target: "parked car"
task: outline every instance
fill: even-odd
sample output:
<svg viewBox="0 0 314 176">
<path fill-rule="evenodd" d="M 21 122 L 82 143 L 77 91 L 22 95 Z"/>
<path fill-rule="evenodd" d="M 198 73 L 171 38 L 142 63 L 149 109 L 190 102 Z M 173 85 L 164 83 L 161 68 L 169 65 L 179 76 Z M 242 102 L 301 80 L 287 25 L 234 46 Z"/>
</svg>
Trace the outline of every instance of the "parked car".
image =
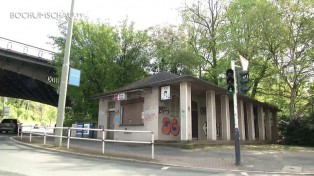
<svg viewBox="0 0 314 176">
<path fill-rule="evenodd" d="M 0 132 L 1 134 L 4 130 L 6 133 L 10 132 L 17 133 L 18 131 L 18 127 L 19 123 L 17 119 L 3 119 L 1 123 L 0 124 Z"/>
<path fill-rule="evenodd" d="M 39 129 L 39 125 L 37 124 L 35 124 L 34 129 Z"/>
</svg>

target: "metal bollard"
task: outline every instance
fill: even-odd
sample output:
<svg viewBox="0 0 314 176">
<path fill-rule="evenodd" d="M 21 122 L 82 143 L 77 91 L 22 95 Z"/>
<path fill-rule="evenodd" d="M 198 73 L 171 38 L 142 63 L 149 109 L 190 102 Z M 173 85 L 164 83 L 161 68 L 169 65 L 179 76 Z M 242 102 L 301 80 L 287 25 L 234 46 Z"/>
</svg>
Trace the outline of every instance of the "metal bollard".
<svg viewBox="0 0 314 176">
<path fill-rule="evenodd" d="M 152 159 L 154 159 L 154 133 L 152 131 Z"/>
<path fill-rule="evenodd" d="M 47 128 L 45 126 L 44 133 L 44 145 L 46 145 L 46 132 Z"/>
<path fill-rule="evenodd" d="M 67 144 L 67 149 L 69 149 L 70 141 L 71 128 L 69 126 L 68 131 L 68 135 L 67 139 L 68 137 Z"/>
<path fill-rule="evenodd" d="M 104 128 L 102 130 L 102 151 L 103 155 L 105 151 L 105 146 L 106 132 Z"/>
<path fill-rule="evenodd" d="M 32 135 L 32 128 L 31 126 L 30 133 L 30 141 L 31 143 Z"/>
<path fill-rule="evenodd" d="M 19 133 L 20 125 L 18 123 L 17 128 L 17 137 L 19 137 Z"/>
</svg>

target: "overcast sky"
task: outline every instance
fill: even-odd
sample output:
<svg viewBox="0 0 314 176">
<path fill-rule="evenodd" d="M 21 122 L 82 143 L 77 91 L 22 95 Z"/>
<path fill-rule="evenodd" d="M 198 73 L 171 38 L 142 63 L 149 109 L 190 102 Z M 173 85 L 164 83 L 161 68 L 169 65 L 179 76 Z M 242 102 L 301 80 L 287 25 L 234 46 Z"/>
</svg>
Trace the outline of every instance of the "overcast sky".
<svg viewBox="0 0 314 176">
<path fill-rule="evenodd" d="M 71 0 L 5 0 L 1 2 L 0 11 L 0 20 L 1 24 L 0 33 L 0 37 L 2 37 L 33 45 L 42 48 L 52 50 L 52 47 L 46 42 L 49 42 L 48 35 L 60 35 L 57 26 L 56 13 L 62 14 L 70 11 Z M 84 15 L 90 19 L 95 20 L 99 20 L 105 22 L 110 22 L 110 24 L 115 25 L 119 22 L 127 18 L 131 21 L 134 21 L 136 29 L 143 29 L 158 24 L 177 24 L 180 22 L 180 18 L 177 9 L 183 5 L 187 0 L 75 0 L 74 12 L 78 15 Z M 46 15 L 48 14 L 52 15 L 49 17 Z"/>
</svg>

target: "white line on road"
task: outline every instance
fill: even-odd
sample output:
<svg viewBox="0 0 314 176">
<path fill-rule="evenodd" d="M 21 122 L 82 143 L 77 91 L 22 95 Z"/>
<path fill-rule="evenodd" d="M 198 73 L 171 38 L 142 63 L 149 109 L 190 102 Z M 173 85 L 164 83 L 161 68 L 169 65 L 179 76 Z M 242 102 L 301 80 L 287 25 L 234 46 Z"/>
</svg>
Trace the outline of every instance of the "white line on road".
<svg viewBox="0 0 314 176">
<path fill-rule="evenodd" d="M 244 172 L 241 172 L 241 175 L 249 176 L 248 173 Z"/>
</svg>

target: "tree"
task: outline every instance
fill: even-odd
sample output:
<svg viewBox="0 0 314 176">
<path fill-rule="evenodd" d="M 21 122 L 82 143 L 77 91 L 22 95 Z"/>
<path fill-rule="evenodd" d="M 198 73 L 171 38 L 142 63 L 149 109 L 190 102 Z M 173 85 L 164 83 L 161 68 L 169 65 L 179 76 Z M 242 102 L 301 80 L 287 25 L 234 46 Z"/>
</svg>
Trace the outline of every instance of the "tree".
<svg viewBox="0 0 314 176">
<path fill-rule="evenodd" d="M 300 118 L 300 116 L 305 109 L 303 108 L 304 104 L 304 99 L 308 99 L 309 95 L 305 93 L 304 89 L 309 89 L 308 84 L 309 80 L 314 74 L 313 66 L 314 58 L 314 14 L 313 12 L 314 6 L 313 2 L 309 0 L 297 1 L 290 0 L 286 1 L 280 1 L 275 2 L 279 10 L 280 15 L 282 19 L 282 24 L 284 28 L 283 33 L 279 34 L 285 36 L 284 41 L 281 45 L 286 46 L 278 53 L 272 55 L 273 62 L 277 68 L 281 79 L 285 85 L 288 91 L 286 92 L 289 99 L 289 115 L 291 119 Z M 313 104 L 313 101 L 308 101 L 312 104 Z"/>
<path fill-rule="evenodd" d="M 202 78 L 202 72 L 204 71 L 207 73 L 209 81 L 213 82 L 214 84 L 218 85 L 218 74 L 223 71 L 218 67 L 219 54 L 222 53 L 219 51 L 220 47 L 219 38 L 221 34 L 219 31 L 220 26 L 223 24 L 224 20 L 225 5 L 219 1 L 213 0 L 209 0 L 207 1 L 199 1 L 195 2 L 190 6 L 186 5 L 182 12 L 183 19 L 184 21 L 184 25 L 188 31 L 189 43 L 192 47 L 194 51 L 201 60 L 202 61 L 199 66 L 199 77 Z"/>
<path fill-rule="evenodd" d="M 118 35 L 114 28 L 104 24 L 98 24 L 98 25 L 85 21 L 76 21 L 73 26 L 72 44 L 70 58 L 70 67 L 76 68 L 81 70 L 81 80 L 80 87 L 76 87 L 68 86 L 68 97 L 70 97 L 73 105 L 71 111 L 76 112 L 74 117 L 80 119 L 88 116 L 97 117 L 96 102 L 88 98 L 92 95 L 110 89 L 114 86 L 112 81 L 109 81 L 112 73 L 110 65 L 114 63 L 114 60 L 119 51 L 118 39 Z M 63 59 L 66 34 L 66 30 L 63 23 L 59 25 L 62 37 L 51 37 L 53 44 L 61 51 L 56 56 L 54 63 L 57 67 L 59 76 L 61 73 L 61 65 Z M 69 111 L 66 111 L 68 116 Z M 72 116 L 67 118 L 73 118 Z"/>
<path fill-rule="evenodd" d="M 115 68 L 114 73 L 117 77 L 114 81 L 115 85 L 115 88 L 120 87 L 128 83 L 134 82 L 134 81 L 145 77 L 149 71 L 150 67 L 149 61 L 150 57 L 148 49 L 149 45 L 149 38 L 146 31 L 136 31 L 134 28 L 134 23 L 128 24 L 128 20 L 124 20 L 119 27 L 119 36 L 118 41 L 119 47 L 119 51 L 115 58 L 114 62 L 117 64 Z"/>
<path fill-rule="evenodd" d="M 266 78 L 270 76 L 273 71 L 270 60 L 271 58 L 265 54 L 265 52 L 261 49 L 263 40 L 267 40 L 271 38 L 273 34 L 266 30 L 267 26 L 276 20 L 276 10 L 272 4 L 265 0 L 264 1 L 250 0 L 236 0 L 231 3 L 228 8 L 226 15 L 227 21 L 224 25 L 223 29 L 224 33 L 224 47 L 227 53 L 230 58 L 237 58 L 234 60 L 238 60 L 240 54 L 250 61 L 250 71 L 251 97 L 255 97 L 258 92 L 259 86 Z M 263 33 L 267 33 L 266 38 L 261 38 Z M 268 24 L 264 24 L 268 22 Z"/>
<path fill-rule="evenodd" d="M 309 80 L 313 75 L 313 4 L 310 0 L 288 1 L 248 0 L 235 0 L 230 3 L 225 14 L 225 19 L 218 29 L 218 33 L 223 37 L 218 37 L 221 44 L 220 51 L 227 57 L 221 57 L 219 66 L 224 63 L 228 63 L 231 58 L 238 58 L 240 53 L 250 61 L 250 72 L 251 96 L 259 99 L 273 102 L 281 108 L 284 114 L 289 114 L 289 118 L 299 118 L 313 102 L 308 91 L 309 87 Z M 205 12 L 201 10 L 196 10 L 194 15 L 206 19 Z M 194 31 L 198 31 L 198 25 L 195 27 L 191 26 Z M 201 6 L 193 5 L 194 9 L 200 9 Z M 198 39 L 206 40 L 204 36 Z M 196 18 L 190 18 L 195 21 Z M 203 24 L 197 21 L 197 24 Z"/>
<path fill-rule="evenodd" d="M 133 24 L 128 25 L 127 21 L 122 22 L 122 25 L 118 27 L 113 27 L 107 24 L 96 24 L 86 21 L 78 21 L 74 22 L 71 51 L 70 62 L 71 67 L 81 70 L 81 82 L 80 87 L 68 86 L 68 95 L 72 101 L 72 107 L 66 110 L 66 115 L 75 121 L 82 121 L 84 118 L 96 120 L 98 115 L 98 102 L 90 99 L 90 96 L 106 91 L 112 90 L 126 84 L 142 78 L 145 73 L 145 68 L 148 62 L 148 58 L 146 52 L 146 47 L 148 40 L 145 31 L 135 31 Z M 62 35 L 61 37 L 51 37 L 55 46 L 59 48 L 60 52 L 56 57 L 55 63 L 58 67 L 59 72 L 59 76 L 61 69 L 60 65 L 64 54 L 64 47 L 66 35 L 64 25 L 60 25 L 60 28 Z"/>
<path fill-rule="evenodd" d="M 180 27 L 172 26 L 166 26 L 162 27 L 160 26 L 156 26 L 150 28 L 149 32 L 151 41 L 151 47 L 150 51 L 152 56 L 153 63 L 152 61 L 152 71 L 155 72 L 165 71 L 181 75 L 195 75 L 199 62 L 197 59 L 197 57 L 188 43 L 187 38 L 183 30 L 180 29 Z"/>
</svg>

